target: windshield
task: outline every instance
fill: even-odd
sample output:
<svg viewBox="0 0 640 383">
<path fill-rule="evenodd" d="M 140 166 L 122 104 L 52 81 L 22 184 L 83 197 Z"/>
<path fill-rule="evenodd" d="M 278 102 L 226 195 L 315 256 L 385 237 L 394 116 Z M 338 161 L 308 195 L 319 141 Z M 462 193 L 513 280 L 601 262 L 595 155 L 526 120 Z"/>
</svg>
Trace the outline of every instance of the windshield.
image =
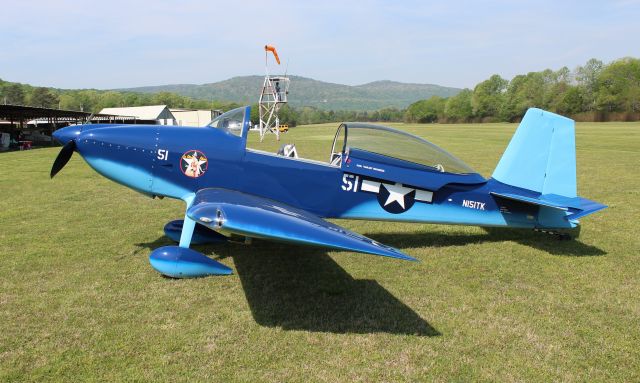
<svg viewBox="0 0 640 383">
<path fill-rule="evenodd" d="M 414 135 L 387 127 L 360 123 L 346 123 L 347 132 L 346 137 L 346 147 L 370 152 L 414 163 L 431 167 L 438 171 L 461 174 L 476 173 L 473 169 L 457 158 L 439 147 Z"/>
<path fill-rule="evenodd" d="M 246 117 L 248 107 L 241 107 L 229 111 L 217 117 L 208 124 L 209 127 L 220 129 L 228 133 L 241 137 L 243 133 L 245 121 L 249 120 L 247 115 Z"/>
</svg>

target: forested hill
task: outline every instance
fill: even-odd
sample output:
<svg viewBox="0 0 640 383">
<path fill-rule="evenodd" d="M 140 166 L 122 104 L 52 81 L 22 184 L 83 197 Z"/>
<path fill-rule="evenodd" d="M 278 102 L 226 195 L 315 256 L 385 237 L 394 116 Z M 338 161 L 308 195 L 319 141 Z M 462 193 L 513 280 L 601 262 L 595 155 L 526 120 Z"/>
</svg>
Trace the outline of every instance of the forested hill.
<svg viewBox="0 0 640 383">
<path fill-rule="evenodd" d="M 424 123 L 435 122 L 463 122 L 518 121 L 530 107 L 536 107 L 570 117 L 580 121 L 640 121 L 640 58 L 626 57 L 607 63 L 594 59 L 571 70 L 567 66 L 554 71 L 550 69 L 518 75 L 509 80 L 496 74 L 472 88 L 461 90 L 422 84 L 406 84 L 388 81 L 382 81 L 356 86 L 326 83 L 302 77 L 292 77 L 291 96 L 292 102 L 280 111 L 280 121 L 289 125 L 344 121 L 400 121 Z M 262 81 L 260 76 L 247 76 L 207 85 L 177 85 L 147 88 L 132 88 L 125 91 L 113 91 L 89 89 L 69 90 L 40 87 L 0 80 L 0 102 L 7 104 L 25 105 L 97 112 L 106 107 L 160 105 L 179 108 L 217 109 L 226 110 L 246 104 L 253 104 L 252 120 L 257 120 L 257 97 Z M 450 92 L 453 96 L 434 95 L 435 90 Z"/>
<path fill-rule="evenodd" d="M 402 109 L 416 101 L 429 98 L 433 96 L 449 97 L 457 94 L 461 89 L 429 84 L 413 84 L 388 81 L 378 81 L 356 86 L 352 86 L 325 82 L 298 76 L 289 76 L 291 80 L 289 99 L 290 105 L 295 107 L 308 106 L 326 110 L 377 110 L 382 108 L 391 107 Z M 117 91 L 127 91 L 147 93 L 171 92 L 197 99 L 230 101 L 241 103 L 253 103 L 257 101 L 263 80 L 263 76 L 243 76 L 229 79 L 224 81 L 199 85 L 185 84 L 167 85 L 121 89 Z"/>
</svg>

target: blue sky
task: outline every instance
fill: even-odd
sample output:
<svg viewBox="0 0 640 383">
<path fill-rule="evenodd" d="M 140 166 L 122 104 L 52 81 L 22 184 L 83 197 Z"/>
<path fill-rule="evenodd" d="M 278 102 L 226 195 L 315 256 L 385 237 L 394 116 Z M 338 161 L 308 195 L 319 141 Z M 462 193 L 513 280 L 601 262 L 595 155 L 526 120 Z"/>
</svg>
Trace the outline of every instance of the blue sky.
<svg viewBox="0 0 640 383">
<path fill-rule="evenodd" d="M 219 81 L 235 76 L 264 73 L 264 43 L 275 44 L 289 73 L 327 81 L 355 85 L 383 79 L 469 88 L 495 73 L 509 79 L 517 74 L 567 66 L 572 69 L 594 57 L 606 62 L 626 56 L 640 57 L 640 0 L 582 1 L 334 1 L 330 0 L 314 1 L 141 1 L 3 0 L 1 8 L 0 37 L 0 79 L 65 88 L 111 88 L 178 83 L 203 83 Z"/>
</svg>

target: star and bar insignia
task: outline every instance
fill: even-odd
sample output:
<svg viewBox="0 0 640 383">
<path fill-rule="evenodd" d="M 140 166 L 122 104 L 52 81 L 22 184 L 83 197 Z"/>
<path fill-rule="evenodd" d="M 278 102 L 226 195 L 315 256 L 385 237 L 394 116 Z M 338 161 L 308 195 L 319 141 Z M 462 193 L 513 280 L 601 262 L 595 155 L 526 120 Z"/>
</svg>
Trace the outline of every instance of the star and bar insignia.
<svg viewBox="0 0 640 383">
<path fill-rule="evenodd" d="M 390 184 L 372 180 L 363 179 L 360 188 L 361 191 L 366 192 L 376 193 L 378 202 L 383 209 L 388 212 L 394 214 L 404 213 L 414 205 L 416 201 L 431 203 L 434 192 L 413 188 L 400 183 Z"/>
</svg>

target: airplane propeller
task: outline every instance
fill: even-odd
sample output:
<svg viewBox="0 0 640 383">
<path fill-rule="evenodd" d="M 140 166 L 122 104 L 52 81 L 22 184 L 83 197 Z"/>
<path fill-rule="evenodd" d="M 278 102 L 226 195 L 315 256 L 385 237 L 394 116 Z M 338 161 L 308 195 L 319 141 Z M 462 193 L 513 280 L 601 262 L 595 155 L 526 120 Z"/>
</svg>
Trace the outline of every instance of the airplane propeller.
<svg viewBox="0 0 640 383">
<path fill-rule="evenodd" d="M 55 160 L 53 164 L 51 169 L 50 176 L 52 178 L 66 165 L 72 156 L 73 152 L 75 151 L 76 145 L 75 140 L 71 140 L 65 144 L 62 148 Z"/>
</svg>

